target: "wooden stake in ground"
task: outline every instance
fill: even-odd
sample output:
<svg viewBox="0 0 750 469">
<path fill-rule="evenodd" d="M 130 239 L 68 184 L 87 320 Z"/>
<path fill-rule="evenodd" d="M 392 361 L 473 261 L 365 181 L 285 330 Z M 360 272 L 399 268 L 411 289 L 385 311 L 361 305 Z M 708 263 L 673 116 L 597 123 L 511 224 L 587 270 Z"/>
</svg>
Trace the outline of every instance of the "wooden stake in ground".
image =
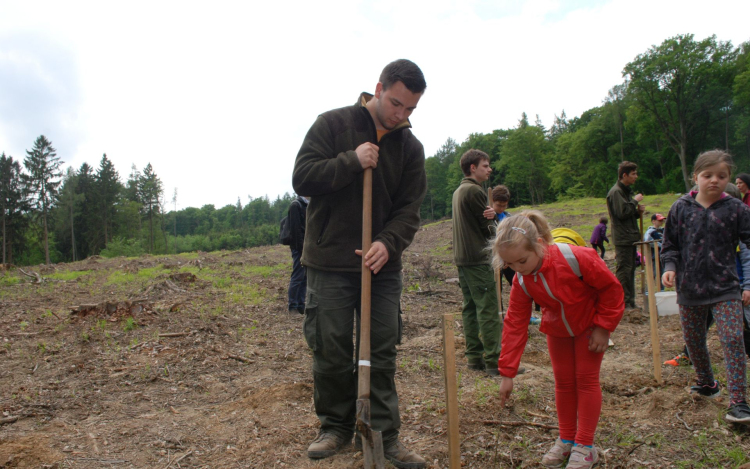
<svg viewBox="0 0 750 469">
<path fill-rule="evenodd" d="M 640 242 L 641 249 L 645 249 L 645 258 L 643 259 L 646 269 L 646 274 L 648 285 L 648 297 L 651 332 L 651 338 L 653 357 L 654 377 L 658 384 L 662 384 L 661 369 L 661 362 L 659 338 L 658 333 L 658 320 L 655 294 L 658 290 L 655 284 L 654 277 L 654 273 L 651 261 L 651 242 Z"/>
<path fill-rule="evenodd" d="M 443 314 L 443 340 L 444 370 L 446 394 L 446 405 L 448 425 L 448 435 L 449 465 L 449 469 L 457 469 L 461 468 L 460 457 L 459 428 L 458 409 L 457 386 L 455 356 L 454 333 L 454 318 L 453 314 Z"/>
<path fill-rule="evenodd" d="M 372 229 L 372 167 L 364 170 L 363 181 L 363 217 L 362 240 L 361 289 L 361 296 L 359 342 L 358 383 L 358 398 L 356 404 L 356 427 L 362 440 L 363 456 L 365 469 L 385 469 L 385 462 L 383 444 L 381 431 L 372 431 L 370 419 L 370 379 L 371 309 L 371 272 L 364 259 L 371 247 Z"/>
<path fill-rule="evenodd" d="M 641 285 L 641 292 L 643 296 L 643 301 L 644 309 L 647 313 L 649 310 L 649 304 L 645 296 L 646 294 L 646 285 L 644 277 L 644 249 L 642 244 L 640 245 L 641 263 L 640 275 Z M 644 232 L 643 229 L 643 212 L 640 212 L 639 221 L 640 237 L 639 242 L 643 241 Z"/>
</svg>

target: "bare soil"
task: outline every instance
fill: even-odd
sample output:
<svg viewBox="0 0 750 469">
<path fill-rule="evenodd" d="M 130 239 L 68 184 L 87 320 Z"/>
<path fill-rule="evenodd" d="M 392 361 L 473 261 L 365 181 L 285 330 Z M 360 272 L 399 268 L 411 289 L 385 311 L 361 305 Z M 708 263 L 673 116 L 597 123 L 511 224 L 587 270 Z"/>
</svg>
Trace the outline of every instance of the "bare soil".
<svg viewBox="0 0 750 469">
<path fill-rule="evenodd" d="M 362 456 L 351 449 L 326 460 L 310 461 L 305 450 L 318 431 L 312 400 L 311 355 L 301 334 L 302 316 L 287 313 L 286 290 L 291 264 L 287 247 L 273 246 L 242 251 L 180 256 L 105 259 L 95 258 L 70 264 L 24 269 L 40 274 L 42 284 L 11 267 L 4 275 L 24 278 L 20 284 L 0 286 L 0 468 L 341 468 L 362 467 Z M 544 337 L 534 325 L 522 363 L 528 371 L 519 377 L 509 407 L 501 410 L 497 396 L 499 380 L 466 368 L 461 333 L 461 297 L 451 253 L 451 221 L 424 226 L 405 255 L 403 308 L 405 325 L 397 369 L 404 443 L 424 456 L 433 468 L 448 467 L 441 322 L 444 313 L 455 314 L 460 412 L 460 436 L 463 466 L 480 468 L 539 467 L 539 460 L 557 436 L 552 374 Z M 684 389 L 694 381 L 690 367 L 663 367 L 664 384 L 654 382 L 649 326 L 646 313 L 626 315 L 615 334 L 602 368 L 603 409 L 596 443 L 603 451 L 601 468 L 663 467 L 736 467 L 750 462 L 750 432 L 724 423 L 725 395 L 716 401 L 690 397 Z M 677 316 L 660 318 L 661 361 L 669 359 L 682 349 L 682 338 Z M 712 332 L 709 343 L 719 381 L 724 381 L 723 360 L 717 337 Z M 68 271 L 86 272 L 75 280 L 55 280 L 55 276 Z M 114 275 L 131 276 L 115 282 Z"/>
</svg>

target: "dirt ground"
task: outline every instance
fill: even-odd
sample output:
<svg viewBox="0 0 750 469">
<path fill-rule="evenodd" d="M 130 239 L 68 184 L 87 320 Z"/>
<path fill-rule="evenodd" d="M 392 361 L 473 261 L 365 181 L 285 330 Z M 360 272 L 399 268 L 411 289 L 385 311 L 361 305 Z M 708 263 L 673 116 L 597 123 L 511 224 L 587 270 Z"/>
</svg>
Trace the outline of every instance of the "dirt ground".
<svg viewBox="0 0 750 469">
<path fill-rule="evenodd" d="M 317 463 L 306 458 L 306 448 L 319 427 L 312 403 L 311 355 L 301 334 L 302 316 L 286 312 L 286 289 L 291 263 L 287 247 L 275 246 L 239 251 L 180 256 L 105 259 L 95 258 L 70 264 L 7 271 L 0 289 L 0 468 L 362 468 L 362 454 L 349 450 Z M 479 468 L 539 468 L 539 460 L 557 436 L 552 374 L 544 337 L 534 325 L 522 363 L 528 371 L 519 377 L 509 407 L 501 410 L 497 396 L 499 380 L 465 368 L 460 311 L 461 296 L 452 262 L 450 220 L 424 226 L 405 255 L 404 288 L 404 339 L 399 348 L 397 379 L 400 396 L 403 441 L 426 458 L 433 469 L 448 467 L 441 322 L 444 313 L 455 314 L 460 412 L 460 437 L 463 466 Z M 603 408 L 596 444 L 603 450 L 601 468 L 739 467 L 750 462 L 750 431 L 725 424 L 726 393 L 718 402 L 689 396 L 684 389 L 694 380 L 690 367 L 663 367 L 663 385 L 654 382 L 649 326 L 646 314 L 626 315 L 615 334 L 602 368 Z M 661 317 L 659 327 L 662 362 L 682 348 L 678 317 Z M 711 333 L 710 346 L 718 379 L 724 383 L 723 359 L 717 337 Z M 606 261 L 613 268 L 612 251 Z"/>
</svg>

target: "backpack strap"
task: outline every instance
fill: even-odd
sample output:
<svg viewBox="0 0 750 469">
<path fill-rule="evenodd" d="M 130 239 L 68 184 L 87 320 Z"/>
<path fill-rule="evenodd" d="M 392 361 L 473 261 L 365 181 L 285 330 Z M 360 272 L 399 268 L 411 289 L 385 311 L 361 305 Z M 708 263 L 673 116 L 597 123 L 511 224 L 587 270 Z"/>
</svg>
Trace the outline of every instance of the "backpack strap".
<svg viewBox="0 0 750 469">
<path fill-rule="evenodd" d="M 578 261 L 573 252 L 569 244 L 563 243 L 555 243 L 560 250 L 563 255 L 571 268 L 575 274 L 579 279 L 583 280 Z"/>
</svg>

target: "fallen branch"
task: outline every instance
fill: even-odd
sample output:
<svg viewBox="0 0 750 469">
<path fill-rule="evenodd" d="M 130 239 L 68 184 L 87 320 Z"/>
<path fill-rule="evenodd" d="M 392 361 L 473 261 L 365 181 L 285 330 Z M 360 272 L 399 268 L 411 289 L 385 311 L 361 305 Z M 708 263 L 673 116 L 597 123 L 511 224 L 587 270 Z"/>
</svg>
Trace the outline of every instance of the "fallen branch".
<svg viewBox="0 0 750 469">
<path fill-rule="evenodd" d="M 488 425 L 513 426 L 513 427 L 524 426 L 531 426 L 543 428 L 553 430 L 557 430 L 559 426 L 531 422 L 515 421 L 508 421 L 510 422 L 495 420 L 482 420 L 481 423 Z"/>
<path fill-rule="evenodd" d="M 11 416 L 9 417 L 8 417 L 0 419 L 0 425 L 3 425 L 12 423 L 16 422 L 19 418 L 18 416 Z"/>
<path fill-rule="evenodd" d="M 680 417 L 680 412 L 677 412 L 675 416 L 679 421 L 683 423 L 687 430 L 692 431 L 694 430 Z"/>
<path fill-rule="evenodd" d="M 31 273 L 28 273 L 23 270 L 24 269 L 18 268 L 19 271 L 28 277 L 35 279 L 35 283 L 39 284 L 43 283 L 43 280 L 41 276 L 37 273 L 32 271 Z"/>
<path fill-rule="evenodd" d="M 193 452 L 193 450 L 191 450 L 179 458 L 172 461 L 165 466 L 164 469 L 167 469 L 174 464 L 176 464 L 180 462 L 184 459 L 191 455 Z"/>
<path fill-rule="evenodd" d="M 226 358 L 230 358 L 244 363 L 255 363 L 255 361 L 250 359 L 245 358 L 240 356 L 228 354 Z"/>
<path fill-rule="evenodd" d="M 157 336 L 161 338 L 164 337 L 168 338 L 173 337 L 181 337 L 186 336 L 190 334 L 189 330 L 188 332 L 167 333 L 162 333 Z"/>
</svg>

